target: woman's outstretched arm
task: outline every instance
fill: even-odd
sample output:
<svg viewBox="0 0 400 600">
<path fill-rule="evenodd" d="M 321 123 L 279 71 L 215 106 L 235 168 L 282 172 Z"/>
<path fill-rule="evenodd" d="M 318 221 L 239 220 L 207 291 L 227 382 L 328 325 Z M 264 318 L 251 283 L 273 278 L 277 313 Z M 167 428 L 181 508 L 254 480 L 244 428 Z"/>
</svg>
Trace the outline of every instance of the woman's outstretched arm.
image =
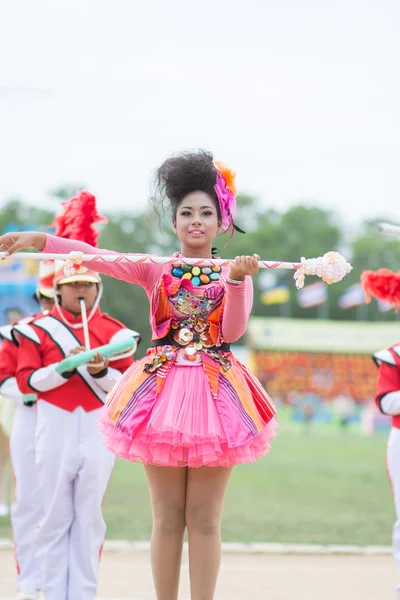
<svg viewBox="0 0 400 600">
<path fill-rule="evenodd" d="M 11 255 L 17 251 L 30 248 L 33 248 L 41 252 L 57 254 L 68 254 L 72 251 L 79 251 L 86 254 L 101 255 L 119 254 L 110 250 L 97 248 L 83 242 L 65 239 L 57 236 L 39 232 L 19 232 L 17 233 L 11 233 L 0 236 L 0 251 L 6 251 L 7 255 Z M 100 273 L 131 283 L 143 286 L 146 290 L 150 290 L 154 281 L 158 279 L 162 271 L 162 265 L 125 262 L 100 262 L 84 261 L 82 264 L 86 267 L 95 270 Z"/>
</svg>

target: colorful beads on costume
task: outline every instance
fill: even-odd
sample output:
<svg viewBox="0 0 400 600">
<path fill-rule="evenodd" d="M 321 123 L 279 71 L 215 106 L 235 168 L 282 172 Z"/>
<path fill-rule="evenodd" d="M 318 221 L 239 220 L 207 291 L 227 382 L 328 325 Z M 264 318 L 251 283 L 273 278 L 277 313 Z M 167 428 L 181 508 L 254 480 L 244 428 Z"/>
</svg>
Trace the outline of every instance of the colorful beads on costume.
<svg viewBox="0 0 400 600">
<path fill-rule="evenodd" d="M 173 360 L 176 354 L 177 348 L 169 345 L 166 345 L 158 348 L 158 352 L 153 355 L 150 362 L 146 362 L 143 370 L 148 373 L 152 373 L 165 364 Z"/>
<path fill-rule="evenodd" d="M 176 309 L 181 313 L 188 316 L 195 315 L 205 319 L 212 311 L 218 298 L 209 298 L 202 296 L 196 296 L 181 287 L 174 296 L 170 296 L 169 300 Z"/>
<path fill-rule="evenodd" d="M 221 267 L 218 265 L 213 265 L 210 267 L 201 267 L 183 264 L 179 266 L 172 266 L 172 275 L 178 278 L 190 280 L 194 286 L 208 285 L 210 283 L 218 280 L 221 272 Z"/>
</svg>

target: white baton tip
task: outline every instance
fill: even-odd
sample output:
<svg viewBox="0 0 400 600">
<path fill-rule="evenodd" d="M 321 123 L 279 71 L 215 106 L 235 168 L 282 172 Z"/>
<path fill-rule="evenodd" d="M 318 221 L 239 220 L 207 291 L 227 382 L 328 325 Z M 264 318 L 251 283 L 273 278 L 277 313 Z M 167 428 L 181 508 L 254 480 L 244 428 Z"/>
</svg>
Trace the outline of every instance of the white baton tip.
<svg viewBox="0 0 400 600">
<path fill-rule="evenodd" d="M 400 226 L 386 223 L 379 223 L 377 227 L 379 232 L 389 234 L 400 236 Z"/>
</svg>

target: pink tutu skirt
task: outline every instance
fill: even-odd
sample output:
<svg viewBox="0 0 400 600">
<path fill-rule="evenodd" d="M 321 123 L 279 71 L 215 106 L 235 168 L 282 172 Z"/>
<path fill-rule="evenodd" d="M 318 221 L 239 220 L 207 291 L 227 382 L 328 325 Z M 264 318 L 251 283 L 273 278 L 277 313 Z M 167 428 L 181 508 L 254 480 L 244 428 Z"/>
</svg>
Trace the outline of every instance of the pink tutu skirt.
<svg viewBox="0 0 400 600">
<path fill-rule="evenodd" d="M 232 423 L 231 432 L 228 439 L 221 420 L 221 409 L 224 413 L 224 420 L 232 418 L 233 409 L 223 409 L 232 405 L 233 401 L 228 385 L 220 385 L 218 392 L 218 401 L 213 396 L 203 366 L 180 366 L 174 365 L 170 370 L 160 393 L 154 398 L 154 390 L 149 386 L 148 394 L 153 396 L 152 407 L 147 416 L 131 435 L 129 424 L 121 425 L 118 420 L 115 424 L 109 418 L 110 408 L 107 404 L 100 410 L 100 428 L 104 435 L 104 444 L 115 455 L 132 461 L 160 466 L 179 467 L 226 467 L 254 461 L 268 453 L 271 439 L 275 437 L 276 422 L 273 418 L 257 432 L 242 432 L 238 423 Z M 236 404 L 235 410 L 240 410 Z"/>
</svg>

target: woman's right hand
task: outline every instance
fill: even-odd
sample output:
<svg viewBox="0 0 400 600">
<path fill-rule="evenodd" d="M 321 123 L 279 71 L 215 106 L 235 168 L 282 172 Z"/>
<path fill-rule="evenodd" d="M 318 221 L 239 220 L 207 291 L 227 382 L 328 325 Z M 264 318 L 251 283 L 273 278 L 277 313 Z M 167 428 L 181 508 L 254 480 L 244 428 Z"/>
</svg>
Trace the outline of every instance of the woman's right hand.
<svg viewBox="0 0 400 600">
<path fill-rule="evenodd" d="M 17 251 L 25 249 L 33 248 L 39 251 L 43 250 L 46 244 L 46 234 L 41 232 L 19 232 L 15 233 L 10 233 L 0 236 L 0 252 L 5 252 L 4 259 Z"/>
</svg>

